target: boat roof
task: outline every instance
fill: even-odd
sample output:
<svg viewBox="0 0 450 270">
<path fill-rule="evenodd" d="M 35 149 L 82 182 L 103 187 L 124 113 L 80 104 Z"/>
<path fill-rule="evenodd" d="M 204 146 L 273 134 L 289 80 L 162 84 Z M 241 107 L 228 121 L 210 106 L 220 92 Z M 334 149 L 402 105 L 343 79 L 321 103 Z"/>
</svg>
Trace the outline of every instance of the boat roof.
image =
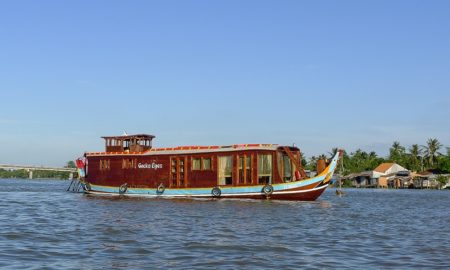
<svg viewBox="0 0 450 270">
<path fill-rule="evenodd" d="M 208 153 L 223 152 L 229 152 L 249 150 L 263 150 L 274 151 L 279 149 L 281 147 L 277 144 L 235 144 L 237 145 L 219 146 L 182 146 L 163 148 L 153 148 L 143 152 L 87 152 L 86 156 L 121 155 L 149 155 L 190 154 Z M 298 151 L 299 149 L 296 147 L 289 146 L 290 150 Z"/>
<path fill-rule="evenodd" d="M 120 139 L 122 140 L 135 138 L 138 139 L 152 139 L 156 137 L 154 135 L 146 134 L 133 134 L 135 135 L 130 135 L 112 136 L 103 136 L 100 138 L 107 139 Z"/>
</svg>

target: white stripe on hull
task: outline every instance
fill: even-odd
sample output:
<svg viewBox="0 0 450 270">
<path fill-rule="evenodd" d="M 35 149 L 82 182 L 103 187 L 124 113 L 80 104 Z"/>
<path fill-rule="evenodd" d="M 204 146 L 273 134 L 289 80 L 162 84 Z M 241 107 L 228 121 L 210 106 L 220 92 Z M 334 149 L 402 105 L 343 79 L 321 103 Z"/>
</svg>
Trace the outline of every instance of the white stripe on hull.
<svg viewBox="0 0 450 270">
<path fill-rule="evenodd" d="M 261 196 L 265 196 L 265 194 L 261 192 L 255 193 L 244 193 L 224 194 L 222 193 L 219 197 L 215 197 L 210 194 L 186 195 L 188 194 L 172 195 L 168 195 L 160 194 L 162 195 L 147 194 L 141 193 L 143 194 L 129 193 L 121 194 L 117 193 L 103 192 L 91 191 L 85 191 L 86 194 L 100 195 L 107 196 L 119 196 L 138 197 L 161 198 L 206 198 L 210 197 L 214 198 L 229 197 L 236 197 Z M 304 190 L 297 190 L 275 191 L 270 195 L 294 194 L 298 194 L 311 192 L 324 189 L 328 187 L 328 184 L 321 186 L 316 188 Z"/>
</svg>

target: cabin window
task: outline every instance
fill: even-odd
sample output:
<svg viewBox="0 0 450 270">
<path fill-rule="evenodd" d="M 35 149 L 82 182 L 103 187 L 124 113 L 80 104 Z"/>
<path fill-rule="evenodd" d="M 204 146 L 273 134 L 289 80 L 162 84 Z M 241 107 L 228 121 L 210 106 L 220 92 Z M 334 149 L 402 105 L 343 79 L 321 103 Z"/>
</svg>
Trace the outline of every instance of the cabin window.
<svg viewBox="0 0 450 270">
<path fill-rule="evenodd" d="M 193 158 L 192 161 L 192 170 L 200 170 L 201 168 L 201 159 L 199 158 Z"/>
<path fill-rule="evenodd" d="M 202 161 L 202 169 L 205 170 L 211 170 L 211 158 L 203 158 Z"/>
<path fill-rule="evenodd" d="M 218 175 L 219 179 L 218 184 L 221 185 L 231 185 L 232 183 L 232 156 L 223 156 L 218 158 Z"/>
<path fill-rule="evenodd" d="M 181 187 L 185 185 L 185 172 L 184 167 L 185 163 L 183 162 L 186 162 L 182 159 L 181 158 L 178 162 L 179 176 L 179 186 L 181 186 Z"/>
<path fill-rule="evenodd" d="M 247 156 L 246 159 L 246 183 L 252 183 L 252 156 Z"/>
<path fill-rule="evenodd" d="M 110 168 L 110 160 L 100 160 L 99 167 L 100 165 L 100 170 L 109 170 Z"/>
<path fill-rule="evenodd" d="M 211 170 L 211 158 L 192 158 L 192 170 Z"/>
<path fill-rule="evenodd" d="M 122 169 L 135 169 L 137 164 L 137 160 L 135 159 L 123 159 L 122 162 Z"/>
<path fill-rule="evenodd" d="M 172 182 L 172 186 L 177 186 L 177 161 L 176 159 L 172 159 L 171 162 L 171 174 Z"/>
<path fill-rule="evenodd" d="M 252 175 L 251 168 L 251 160 L 252 162 L 251 156 L 240 156 L 239 158 L 238 171 L 239 179 L 239 183 L 243 184 L 247 183 L 251 183 L 251 173 Z"/>
<path fill-rule="evenodd" d="M 258 183 L 261 184 L 270 184 L 272 179 L 272 155 L 268 154 L 263 154 L 265 155 L 258 155 Z"/>
<path fill-rule="evenodd" d="M 186 171 L 187 167 L 187 157 L 183 157 L 185 158 L 175 158 L 171 159 L 171 186 L 174 187 L 185 187 L 187 184 L 187 176 Z"/>
<path fill-rule="evenodd" d="M 292 181 L 292 174 L 293 168 L 291 160 L 288 155 L 283 155 L 283 179 L 285 182 L 289 182 Z"/>
</svg>

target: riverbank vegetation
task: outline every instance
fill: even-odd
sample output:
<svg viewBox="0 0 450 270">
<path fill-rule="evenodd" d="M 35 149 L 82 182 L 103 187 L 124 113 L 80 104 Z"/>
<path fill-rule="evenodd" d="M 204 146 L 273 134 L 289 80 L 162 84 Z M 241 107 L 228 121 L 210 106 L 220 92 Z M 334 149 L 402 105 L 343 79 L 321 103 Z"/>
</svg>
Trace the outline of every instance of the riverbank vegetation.
<svg viewBox="0 0 450 270">
<path fill-rule="evenodd" d="M 70 175 L 70 172 L 59 171 L 41 170 L 33 170 L 32 173 L 32 178 L 35 179 L 69 179 Z M 30 175 L 28 170 L 10 170 L 0 169 L 0 178 L 18 178 L 25 179 L 29 178 Z M 68 168 L 75 168 L 75 164 L 73 161 L 69 161 L 65 167 Z"/>
<path fill-rule="evenodd" d="M 372 170 L 380 164 L 384 162 L 394 162 L 406 168 L 411 171 L 420 172 L 430 170 L 438 174 L 450 173 L 450 148 L 443 145 L 435 138 L 429 138 L 425 145 L 414 144 L 407 148 L 397 141 L 393 142 L 389 150 L 389 155 L 386 157 L 380 157 L 375 151 L 367 152 L 360 149 L 350 153 L 344 151 L 342 161 L 344 163 L 339 165 L 338 171 L 344 175 Z M 334 148 L 331 152 L 318 156 L 314 156 L 309 159 L 306 165 L 306 169 L 315 170 L 317 159 L 324 158 L 329 158 L 337 152 L 339 148 Z M 341 172 L 341 167 L 343 171 Z"/>
<path fill-rule="evenodd" d="M 44 171 L 37 170 L 33 170 L 33 179 L 39 179 L 37 178 L 46 179 L 69 179 L 70 173 L 71 172 L 51 171 L 44 170 Z M 29 172 L 25 170 L 8 170 L 0 169 L 0 178 L 21 178 L 25 179 L 29 178 Z"/>
</svg>

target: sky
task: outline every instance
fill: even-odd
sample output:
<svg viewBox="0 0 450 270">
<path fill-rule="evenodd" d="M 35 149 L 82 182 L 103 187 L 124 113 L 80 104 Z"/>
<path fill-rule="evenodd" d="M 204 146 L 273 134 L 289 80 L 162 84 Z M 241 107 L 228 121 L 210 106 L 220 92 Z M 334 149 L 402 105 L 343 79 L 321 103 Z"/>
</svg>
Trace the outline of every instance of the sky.
<svg viewBox="0 0 450 270">
<path fill-rule="evenodd" d="M 311 1 L 181 1 L 94 1 L 6 1 L 0 0 L 0 163 L 31 165 L 63 166 L 87 151 L 102 151 L 105 146 L 100 136 L 143 133 L 155 134 L 154 147 L 165 147 L 184 145 L 222 145 L 252 143 L 296 144 L 307 157 L 329 152 L 334 146 L 351 152 L 359 148 L 385 156 L 394 140 L 407 147 L 415 143 L 423 146 L 429 138 L 437 138 L 446 146 L 450 146 L 450 1 L 379 1 Z"/>
</svg>

